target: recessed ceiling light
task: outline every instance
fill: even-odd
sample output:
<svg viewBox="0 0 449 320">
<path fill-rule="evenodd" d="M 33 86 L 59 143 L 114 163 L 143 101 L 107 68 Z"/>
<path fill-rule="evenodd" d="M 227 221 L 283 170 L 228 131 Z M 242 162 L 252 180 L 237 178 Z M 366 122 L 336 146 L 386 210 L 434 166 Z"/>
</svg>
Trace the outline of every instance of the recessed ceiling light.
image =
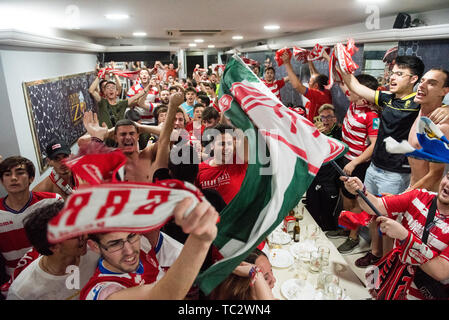
<svg viewBox="0 0 449 320">
<path fill-rule="evenodd" d="M 215 45 L 208 45 L 208 48 L 215 48 Z"/>
<path fill-rule="evenodd" d="M 231 38 L 235 40 L 239 40 L 243 39 L 243 36 L 237 35 L 235 36 L 234 36 Z"/>
<path fill-rule="evenodd" d="M 195 39 L 194 41 L 197 43 L 202 43 L 205 41 L 202 39 Z"/>
<path fill-rule="evenodd" d="M 128 19 L 129 17 L 129 15 L 125 14 L 107 14 L 104 16 L 108 19 L 113 20 L 121 20 Z"/>
<path fill-rule="evenodd" d="M 267 30 L 276 30 L 280 29 L 280 26 L 278 25 L 268 25 L 264 26 L 264 29 Z"/>
<path fill-rule="evenodd" d="M 195 47 L 198 45 L 195 43 L 189 43 L 189 46 L 191 47 Z"/>
<path fill-rule="evenodd" d="M 133 36 L 138 37 L 143 37 L 147 35 L 147 33 L 145 32 L 135 32 L 134 31 Z"/>
</svg>

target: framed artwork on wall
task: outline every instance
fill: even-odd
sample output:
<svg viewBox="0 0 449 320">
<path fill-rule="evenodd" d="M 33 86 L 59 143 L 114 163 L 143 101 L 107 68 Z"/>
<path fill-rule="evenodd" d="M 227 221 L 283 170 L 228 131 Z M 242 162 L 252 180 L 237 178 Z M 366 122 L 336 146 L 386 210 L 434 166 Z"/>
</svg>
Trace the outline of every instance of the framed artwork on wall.
<svg viewBox="0 0 449 320">
<path fill-rule="evenodd" d="M 46 159 L 45 148 L 53 139 L 60 139 L 66 142 L 70 146 L 74 144 L 80 136 L 85 133 L 83 122 L 83 115 L 86 111 L 95 110 L 95 104 L 88 91 L 90 84 L 94 81 L 96 74 L 93 72 L 82 73 L 29 82 L 22 83 L 26 104 L 30 127 L 32 134 L 34 147 L 39 166 L 40 173 L 46 170 L 48 166 Z"/>
</svg>

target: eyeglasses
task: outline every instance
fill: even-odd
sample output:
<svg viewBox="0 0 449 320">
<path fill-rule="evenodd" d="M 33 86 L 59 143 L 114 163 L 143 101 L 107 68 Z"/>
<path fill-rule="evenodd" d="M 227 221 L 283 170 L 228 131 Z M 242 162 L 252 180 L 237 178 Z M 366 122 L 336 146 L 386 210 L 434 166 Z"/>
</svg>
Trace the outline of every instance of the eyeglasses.
<svg viewBox="0 0 449 320">
<path fill-rule="evenodd" d="M 415 76 L 411 74 L 406 74 L 400 71 L 396 71 L 396 72 L 391 71 L 388 73 L 390 77 L 393 75 L 395 75 L 399 77 L 410 76 Z"/>
<path fill-rule="evenodd" d="M 103 245 L 104 244 L 99 243 L 101 247 L 111 253 L 119 251 L 123 249 L 124 247 L 125 242 L 127 242 L 131 244 L 135 243 L 136 241 L 140 239 L 140 234 L 133 233 L 133 234 L 128 235 L 128 236 L 126 240 L 122 240 L 122 239 L 114 241 L 113 243 L 107 246 Z"/>
<path fill-rule="evenodd" d="M 330 115 L 328 116 L 320 116 L 320 119 L 323 121 L 328 120 L 332 120 L 332 119 L 336 117 L 331 115 Z"/>
</svg>

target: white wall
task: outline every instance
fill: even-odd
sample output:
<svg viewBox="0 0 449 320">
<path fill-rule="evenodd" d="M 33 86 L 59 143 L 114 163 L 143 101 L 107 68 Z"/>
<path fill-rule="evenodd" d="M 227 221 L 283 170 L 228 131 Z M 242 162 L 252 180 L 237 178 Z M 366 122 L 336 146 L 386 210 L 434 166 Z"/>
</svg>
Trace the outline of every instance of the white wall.
<svg viewBox="0 0 449 320">
<path fill-rule="evenodd" d="M 298 41 L 329 38 L 339 37 L 343 35 L 346 37 L 350 37 L 353 35 L 362 33 L 376 31 L 367 29 L 365 22 L 347 25 L 301 33 L 291 34 L 284 36 L 267 39 L 267 44 L 271 47 L 276 47 L 289 46 Z M 446 9 L 435 10 L 418 13 L 410 13 L 412 19 L 417 18 L 421 19 L 429 26 L 439 25 L 448 23 L 449 12 L 449 8 L 444 8 Z M 385 30 L 392 29 L 396 16 L 397 15 L 380 18 L 379 25 L 379 30 Z M 236 49 L 239 49 L 257 48 L 257 41 L 243 44 Z"/>
<path fill-rule="evenodd" d="M 3 76 L 7 85 L 1 87 L 2 82 L 0 77 L 0 91 L 6 86 L 6 94 L 0 92 L 0 102 L 2 113 L 0 124 L 0 134 L 2 137 L 10 135 L 12 140 L 16 140 L 18 146 L 18 150 L 2 143 L 0 147 L 0 154 L 9 156 L 15 154 L 19 151 L 21 156 L 25 157 L 31 160 L 36 167 L 36 178 L 32 187 L 47 176 L 48 172 L 44 172 L 41 177 L 39 173 L 39 168 L 33 142 L 30 125 L 28 119 L 27 110 L 22 87 L 22 83 L 32 81 L 91 71 L 95 68 L 97 58 L 95 54 L 83 53 L 70 53 L 61 51 L 57 52 L 53 51 L 41 51 L 27 50 L 22 48 L 18 49 L 12 49 L 4 47 L 0 49 L 0 71 L 3 71 Z M 11 133 L 11 128 L 6 128 L 1 124 L 5 121 L 10 121 L 16 131 Z M 0 194 L 5 190 L 0 190 Z M 74 148 L 71 149 L 76 152 Z"/>
</svg>

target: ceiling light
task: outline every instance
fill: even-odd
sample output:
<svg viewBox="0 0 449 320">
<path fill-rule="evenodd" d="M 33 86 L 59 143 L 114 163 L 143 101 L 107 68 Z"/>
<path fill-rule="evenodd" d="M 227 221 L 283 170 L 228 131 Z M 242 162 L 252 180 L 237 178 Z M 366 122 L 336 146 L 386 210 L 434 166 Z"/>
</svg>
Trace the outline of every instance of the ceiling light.
<svg viewBox="0 0 449 320">
<path fill-rule="evenodd" d="M 134 31 L 133 36 L 138 37 L 143 37 L 147 35 L 147 33 L 145 32 L 135 32 Z"/>
<path fill-rule="evenodd" d="M 208 48 L 215 48 L 215 45 L 208 45 Z"/>
<path fill-rule="evenodd" d="M 197 43 L 202 43 L 205 41 L 202 39 L 195 39 L 194 41 Z"/>
<path fill-rule="evenodd" d="M 195 43 L 189 43 L 189 46 L 191 47 L 195 47 L 198 45 Z"/>
<path fill-rule="evenodd" d="M 231 38 L 235 40 L 239 40 L 243 39 L 243 36 L 237 35 L 235 36 L 234 36 Z"/>
<path fill-rule="evenodd" d="M 264 26 L 264 29 L 267 30 L 276 30 L 280 29 L 280 26 L 278 25 L 268 25 Z"/>
<path fill-rule="evenodd" d="M 121 20 L 128 19 L 129 17 L 129 15 L 125 14 L 107 14 L 104 16 L 108 19 L 113 20 Z"/>
</svg>

